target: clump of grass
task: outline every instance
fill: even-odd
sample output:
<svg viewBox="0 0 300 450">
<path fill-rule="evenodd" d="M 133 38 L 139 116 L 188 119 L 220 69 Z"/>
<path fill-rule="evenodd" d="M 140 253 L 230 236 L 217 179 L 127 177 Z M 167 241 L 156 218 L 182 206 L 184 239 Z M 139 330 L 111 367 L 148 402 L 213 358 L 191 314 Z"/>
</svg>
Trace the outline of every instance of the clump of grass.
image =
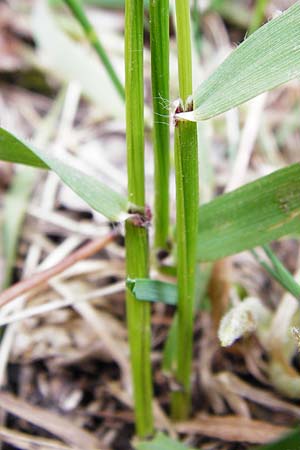
<svg viewBox="0 0 300 450">
<path fill-rule="evenodd" d="M 176 0 L 176 28 L 178 51 L 179 93 L 181 97 L 175 115 L 176 240 L 175 238 L 177 286 L 149 281 L 149 252 L 148 231 L 151 215 L 145 199 L 144 136 L 144 98 L 143 47 L 144 5 L 142 0 L 125 0 L 125 91 L 78 0 L 65 0 L 82 26 L 88 38 L 100 57 L 121 97 L 126 99 L 126 125 L 128 196 L 118 194 L 114 190 L 43 151 L 32 147 L 0 128 L 0 159 L 53 171 L 72 189 L 92 207 L 111 221 L 125 222 L 127 281 L 126 301 L 136 428 L 139 437 L 149 437 L 154 433 L 152 406 L 151 341 L 151 320 L 150 301 L 162 300 L 177 305 L 177 323 L 174 334 L 176 353 L 174 373 L 177 389 L 171 396 L 172 416 L 176 421 L 189 416 L 191 401 L 191 373 L 196 267 L 197 261 L 212 261 L 262 244 L 271 264 L 261 263 L 287 290 L 299 298 L 299 286 L 266 245 L 274 239 L 299 230 L 300 194 L 299 165 L 293 165 L 220 197 L 199 209 L 198 149 L 197 122 L 209 119 L 229 110 L 262 93 L 296 77 L 300 72 L 300 6 L 298 2 L 278 18 L 271 21 L 247 38 L 201 86 L 194 90 L 192 84 L 192 73 L 190 7 L 188 0 Z M 155 193 L 154 219 L 155 227 L 154 250 L 169 250 L 169 120 L 159 118 L 166 113 L 160 99 L 168 100 L 169 5 L 167 0 L 150 0 L 153 111 L 154 117 Z M 257 3 L 255 28 L 262 17 L 261 8 L 267 3 L 262 1 Z M 158 442 L 170 449 L 174 444 L 160 436 Z"/>
</svg>

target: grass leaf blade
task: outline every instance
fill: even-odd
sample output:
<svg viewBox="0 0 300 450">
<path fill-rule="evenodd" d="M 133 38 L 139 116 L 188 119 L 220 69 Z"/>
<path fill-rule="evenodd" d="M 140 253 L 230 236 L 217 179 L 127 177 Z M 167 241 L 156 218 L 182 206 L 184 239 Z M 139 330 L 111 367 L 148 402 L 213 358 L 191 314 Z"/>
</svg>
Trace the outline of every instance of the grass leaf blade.
<svg viewBox="0 0 300 450">
<path fill-rule="evenodd" d="M 288 81 L 297 78 L 300 73 L 300 4 L 298 2 L 283 13 L 260 28 L 235 49 L 229 56 L 209 78 L 201 84 L 194 93 L 195 111 L 179 114 L 184 118 L 189 120 L 200 121 L 216 116 Z"/>
<path fill-rule="evenodd" d="M 211 261 L 265 244 L 289 234 L 299 233 L 300 227 L 300 164 L 296 163 L 253 182 L 217 198 L 211 202 L 200 207 L 199 214 L 199 221 L 197 255 L 199 261 Z"/>
<path fill-rule="evenodd" d="M 133 280 L 128 280 L 127 285 L 131 290 L 136 299 L 141 301 L 160 302 L 170 305 L 176 305 L 178 300 L 178 292 L 176 284 L 161 281 L 159 280 L 153 280 L 146 278 L 140 278 Z"/>
<path fill-rule="evenodd" d="M 94 178 L 67 164 L 43 151 L 34 148 L 23 142 L 4 129 L 0 127 L 0 160 L 29 165 L 34 167 L 53 170 L 59 177 L 66 184 L 94 209 L 102 214 L 110 220 L 114 221 L 118 221 L 124 218 L 128 208 L 128 203 L 127 198 L 114 191 Z"/>
</svg>

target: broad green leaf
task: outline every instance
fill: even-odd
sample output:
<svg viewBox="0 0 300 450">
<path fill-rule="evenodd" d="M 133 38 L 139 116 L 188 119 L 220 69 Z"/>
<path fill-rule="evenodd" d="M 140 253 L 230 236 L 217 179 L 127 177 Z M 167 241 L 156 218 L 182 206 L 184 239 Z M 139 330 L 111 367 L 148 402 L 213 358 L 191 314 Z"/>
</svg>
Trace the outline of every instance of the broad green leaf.
<svg viewBox="0 0 300 450">
<path fill-rule="evenodd" d="M 191 448 L 176 440 L 174 440 L 162 433 L 158 433 L 153 440 L 149 441 L 149 440 L 141 442 L 135 445 L 135 449 L 138 450 L 192 450 Z"/>
<path fill-rule="evenodd" d="M 252 450 L 299 450 L 300 446 L 300 430 L 298 427 L 297 429 L 286 435 L 279 440 L 275 442 L 271 443 L 258 447 L 252 448 Z"/>
<path fill-rule="evenodd" d="M 195 111 L 179 114 L 178 117 L 193 121 L 199 121 L 211 118 L 239 105 L 264 92 L 272 89 L 290 80 L 297 78 L 300 73 L 300 5 L 298 1 L 293 6 L 276 18 L 270 21 L 250 36 L 232 52 L 229 56 L 209 78 L 200 85 L 193 95 L 195 104 Z"/>
<path fill-rule="evenodd" d="M 2 128 L 0 128 L 0 160 L 3 160 L 32 166 L 40 168 L 49 169 L 53 170 L 66 185 L 67 185 L 94 209 L 102 214 L 110 220 L 117 221 L 124 219 L 128 208 L 128 202 L 126 198 L 98 181 L 96 178 L 90 176 L 52 156 L 50 154 L 34 148 L 23 142 Z"/>
<path fill-rule="evenodd" d="M 220 196 L 211 202 L 200 207 L 199 212 L 199 224 L 197 253 L 199 261 L 211 261 L 265 244 L 289 234 L 298 234 L 300 230 L 300 164 L 296 163 L 257 180 L 229 193 Z"/>
<path fill-rule="evenodd" d="M 170 305 L 176 305 L 178 298 L 177 286 L 174 284 L 161 281 L 157 280 L 153 280 L 146 278 L 141 278 L 133 280 L 128 279 L 126 284 L 132 292 L 135 298 L 141 301 L 160 302 Z"/>
</svg>

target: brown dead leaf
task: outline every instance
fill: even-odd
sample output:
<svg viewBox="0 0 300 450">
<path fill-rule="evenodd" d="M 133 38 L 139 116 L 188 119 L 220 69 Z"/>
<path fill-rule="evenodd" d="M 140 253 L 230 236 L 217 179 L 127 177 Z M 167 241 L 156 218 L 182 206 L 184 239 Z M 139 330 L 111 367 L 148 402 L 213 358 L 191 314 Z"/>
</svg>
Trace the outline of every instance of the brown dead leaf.
<svg viewBox="0 0 300 450">
<path fill-rule="evenodd" d="M 217 261 L 213 266 L 211 277 L 208 288 L 208 291 L 211 302 L 212 314 L 213 325 L 216 331 L 218 329 L 221 319 L 225 313 L 228 308 L 229 301 L 230 283 L 230 261 L 229 258 Z"/>
<path fill-rule="evenodd" d="M 4 392 L 0 392 L 0 407 L 7 412 L 17 416 L 31 423 L 44 429 L 58 437 L 71 446 L 76 449 L 95 450 L 100 450 L 99 445 L 99 441 L 89 432 L 78 427 L 72 422 L 65 417 L 37 406 L 34 406 L 23 400 L 18 398 L 11 394 Z"/>
<path fill-rule="evenodd" d="M 71 448 L 63 444 L 58 441 L 50 439 L 38 437 L 23 433 L 3 427 L 0 427 L 0 440 L 5 443 L 10 444 L 19 449 L 26 450 L 32 450 L 33 448 L 37 450 L 71 450 Z"/>
<path fill-rule="evenodd" d="M 298 418 L 300 418 L 300 407 L 286 401 L 280 399 L 276 397 L 273 393 L 269 392 L 264 389 L 257 388 L 250 385 L 243 381 L 238 377 L 231 373 L 227 372 L 224 372 L 219 374 L 215 377 L 219 382 L 226 386 L 226 388 L 232 392 L 250 400 L 256 403 L 264 406 L 271 410 L 288 412 Z"/>
<path fill-rule="evenodd" d="M 176 430 L 181 433 L 197 434 L 232 442 L 244 442 L 256 444 L 263 444 L 279 438 L 290 430 L 287 427 L 279 426 L 258 420 L 252 420 L 244 417 L 234 416 L 223 416 L 221 417 L 205 415 L 200 415 L 195 419 L 188 422 L 181 423 L 176 426 Z"/>
</svg>

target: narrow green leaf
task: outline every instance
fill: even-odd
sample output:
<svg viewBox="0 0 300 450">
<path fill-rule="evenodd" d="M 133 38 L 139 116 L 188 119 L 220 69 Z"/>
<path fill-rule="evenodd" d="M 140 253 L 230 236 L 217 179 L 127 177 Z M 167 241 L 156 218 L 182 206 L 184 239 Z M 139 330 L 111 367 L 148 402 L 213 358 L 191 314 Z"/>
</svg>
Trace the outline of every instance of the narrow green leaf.
<svg viewBox="0 0 300 450">
<path fill-rule="evenodd" d="M 199 261 L 211 261 L 265 244 L 289 234 L 299 233 L 300 229 L 300 164 L 296 163 L 244 186 L 232 192 L 222 195 L 211 202 L 200 207 L 199 214 L 199 223 L 197 253 Z"/>
<path fill-rule="evenodd" d="M 37 171 L 29 167 L 22 167 L 15 174 L 9 188 L 4 195 L 3 204 L 3 230 L 2 237 L 5 261 L 5 270 L 2 288 L 7 288 L 11 283 L 13 271 L 17 254 L 18 243 L 22 226 L 28 206 L 28 202 L 36 181 Z M 42 120 L 34 136 L 33 141 L 40 145 L 46 145 L 49 141 L 55 127 L 63 106 L 65 98 L 65 89 L 62 89 L 55 100 L 51 108 L 47 114 Z"/>
<path fill-rule="evenodd" d="M 160 302 L 170 305 L 177 305 L 178 295 L 177 286 L 174 284 L 165 282 L 158 280 L 153 280 L 146 278 L 141 278 L 133 280 L 127 279 L 127 286 L 132 292 L 136 299 L 141 301 Z"/>
<path fill-rule="evenodd" d="M 263 246 L 264 251 L 268 257 L 273 267 L 269 268 L 271 267 L 267 264 L 262 262 L 261 263 L 278 282 L 288 291 L 298 299 L 300 299 L 300 285 L 296 281 L 293 276 L 289 271 L 282 263 L 276 255 L 267 244 Z"/>
<path fill-rule="evenodd" d="M 299 450 L 300 446 L 300 430 L 298 427 L 297 429 L 286 435 L 279 440 L 275 442 L 271 443 L 258 447 L 256 447 L 251 450 Z"/>
<path fill-rule="evenodd" d="M 178 301 L 178 291 L 177 286 L 173 283 L 164 282 L 159 280 L 152 280 L 148 278 L 140 278 L 136 279 L 127 279 L 126 286 L 133 294 L 137 300 L 142 301 L 159 302 L 170 305 L 176 306 Z M 178 317 L 176 313 L 168 334 L 163 353 L 163 371 L 170 373 L 175 367 L 176 363 L 177 341 L 176 337 L 178 332 Z M 201 310 L 203 298 L 206 292 L 207 284 L 209 280 L 211 269 L 211 264 L 207 264 L 200 268 L 197 265 L 196 280 L 196 292 L 194 306 L 194 311 Z"/>
<path fill-rule="evenodd" d="M 290 80 L 297 78 L 300 73 L 300 5 L 298 1 L 293 6 L 276 18 L 270 21 L 250 36 L 239 46 L 231 54 L 207 80 L 202 83 L 194 93 L 195 111 L 179 114 L 178 117 L 193 121 L 199 121 L 211 118 L 245 102 L 264 92 L 272 89 Z"/>
<path fill-rule="evenodd" d="M 139 442 L 136 446 L 135 445 L 136 450 L 190 450 L 188 449 L 193 450 L 191 448 L 176 440 L 174 440 L 162 433 L 158 433 L 154 439 L 150 441 Z"/>
<path fill-rule="evenodd" d="M 23 142 L 2 128 L 0 128 L 0 160 L 3 160 L 33 166 L 38 168 L 49 169 L 53 170 L 59 177 L 66 184 L 94 209 L 102 214 L 110 220 L 117 221 L 124 219 L 128 208 L 128 202 L 126 198 L 98 181 L 97 179 L 82 172 L 43 151 L 34 148 Z"/>
</svg>

